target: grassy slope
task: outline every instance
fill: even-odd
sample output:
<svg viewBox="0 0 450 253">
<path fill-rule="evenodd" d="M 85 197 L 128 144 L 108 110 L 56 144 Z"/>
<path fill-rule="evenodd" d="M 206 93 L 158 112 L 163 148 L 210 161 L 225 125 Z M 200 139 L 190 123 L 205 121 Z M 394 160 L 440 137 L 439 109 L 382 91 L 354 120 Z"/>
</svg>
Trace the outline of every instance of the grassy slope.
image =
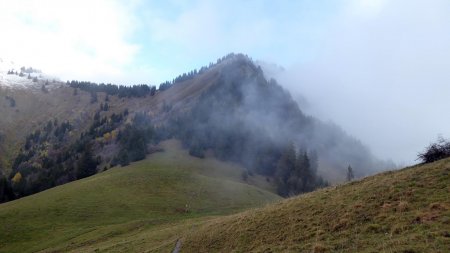
<svg viewBox="0 0 450 253">
<path fill-rule="evenodd" d="M 182 252 L 450 252 L 450 158 L 432 164 L 413 167 L 394 172 L 388 172 L 336 187 L 332 187 L 291 199 L 259 209 L 247 211 L 239 214 L 218 218 L 207 222 L 202 226 L 186 232 L 182 248 Z"/>
<path fill-rule="evenodd" d="M 203 220 L 205 216 L 228 214 L 242 209 L 256 206 L 279 199 L 276 195 L 256 187 L 240 182 L 240 168 L 211 159 L 204 160 L 191 157 L 181 150 L 176 142 L 170 141 L 164 144 L 167 151 L 151 155 L 148 159 L 123 168 L 114 168 L 91 177 L 61 186 L 27 197 L 0 205 L 0 252 L 63 251 L 85 251 L 99 248 L 111 251 L 142 251 L 146 249 L 167 249 L 173 246 L 180 233 L 185 231 L 184 226 Z M 264 184 L 264 180 L 256 179 L 260 184 Z M 189 212 L 183 212 L 187 208 Z"/>
</svg>

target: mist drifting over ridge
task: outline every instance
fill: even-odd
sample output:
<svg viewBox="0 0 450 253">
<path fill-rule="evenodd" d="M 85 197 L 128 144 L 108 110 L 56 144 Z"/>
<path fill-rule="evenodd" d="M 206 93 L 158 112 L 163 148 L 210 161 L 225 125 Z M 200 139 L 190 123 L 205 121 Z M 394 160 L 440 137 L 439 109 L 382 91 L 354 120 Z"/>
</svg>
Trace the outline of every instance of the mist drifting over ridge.
<svg viewBox="0 0 450 253">
<path fill-rule="evenodd" d="M 171 119 L 175 136 L 181 139 L 192 155 L 203 157 L 205 151 L 210 150 L 221 159 L 237 162 L 244 165 L 248 170 L 264 175 L 272 176 L 277 173 L 280 159 L 292 143 L 295 147 L 296 152 L 316 158 L 310 160 L 318 163 L 317 170 L 319 175 L 332 182 L 344 181 L 346 168 L 350 165 L 355 168 L 356 176 L 360 177 L 372 174 L 384 169 L 392 169 L 394 165 L 376 158 L 364 144 L 350 136 L 335 124 L 324 123 L 315 117 L 304 114 L 301 107 L 292 98 L 289 92 L 283 88 L 273 79 L 267 79 L 262 69 L 246 56 L 239 54 L 229 54 L 215 69 L 216 77 L 207 91 L 202 94 L 190 113 L 173 114 Z"/>
<path fill-rule="evenodd" d="M 327 34 L 327 39 L 319 40 L 321 52 L 316 58 L 281 67 L 269 64 L 263 64 L 265 71 L 278 80 L 280 84 L 290 90 L 305 112 L 316 116 L 325 121 L 335 122 L 349 133 L 369 145 L 374 154 L 383 159 L 392 159 L 400 165 L 415 164 L 417 154 L 439 135 L 450 136 L 450 120 L 444 116 L 449 105 L 448 98 L 450 91 L 450 35 L 448 31 L 450 3 L 446 1 L 372 1 L 379 2 L 378 8 L 372 8 L 370 13 L 347 11 L 336 17 Z"/>
</svg>

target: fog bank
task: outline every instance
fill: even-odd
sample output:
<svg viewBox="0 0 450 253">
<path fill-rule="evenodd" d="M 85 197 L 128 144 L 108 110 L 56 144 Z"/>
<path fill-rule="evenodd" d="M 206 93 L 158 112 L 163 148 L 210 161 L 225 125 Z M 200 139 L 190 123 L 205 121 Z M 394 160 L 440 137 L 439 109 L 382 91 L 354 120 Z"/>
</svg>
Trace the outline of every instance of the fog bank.
<svg viewBox="0 0 450 253">
<path fill-rule="evenodd" d="M 303 110 L 324 120 L 332 120 L 352 135 L 368 144 L 376 155 L 383 159 L 391 158 L 396 162 L 405 165 L 415 163 L 417 152 L 421 151 L 439 134 L 450 136 L 450 118 L 446 116 L 450 103 L 448 99 L 450 94 L 450 2 L 436 1 L 381 1 L 377 10 L 369 15 L 362 15 L 354 10 L 344 10 L 328 28 L 323 41 L 318 41 L 322 48 L 319 56 L 311 61 L 294 64 L 281 71 L 270 70 L 279 83 L 289 89 L 300 103 Z"/>
</svg>

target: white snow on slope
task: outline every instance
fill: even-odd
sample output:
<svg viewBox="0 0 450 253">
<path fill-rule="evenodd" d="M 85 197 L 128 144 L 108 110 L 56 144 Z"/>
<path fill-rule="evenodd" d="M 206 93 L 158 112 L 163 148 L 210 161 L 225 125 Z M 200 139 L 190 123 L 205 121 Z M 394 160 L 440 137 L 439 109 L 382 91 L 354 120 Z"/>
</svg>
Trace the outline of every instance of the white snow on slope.
<svg viewBox="0 0 450 253">
<path fill-rule="evenodd" d="M 8 74 L 9 71 L 14 71 L 14 73 L 21 73 L 21 68 L 23 65 L 16 64 L 14 61 L 7 60 L 0 57 L 0 87 L 4 87 L 12 89 L 41 89 L 44 84 L 48 81 L 48 85 L 44 86 L 48 89 L 54 88 L 56 86 L 53 82 L 56 78 L 47 75 L 43 73 L 24 73 L 23 72 L 24 76 L 20 76 L 15 74 Z M 33 78 L 37 77 L 37 82 L 33 82 Z M 27 79 L 29 74 L 31 79 Z"/>
</svg>

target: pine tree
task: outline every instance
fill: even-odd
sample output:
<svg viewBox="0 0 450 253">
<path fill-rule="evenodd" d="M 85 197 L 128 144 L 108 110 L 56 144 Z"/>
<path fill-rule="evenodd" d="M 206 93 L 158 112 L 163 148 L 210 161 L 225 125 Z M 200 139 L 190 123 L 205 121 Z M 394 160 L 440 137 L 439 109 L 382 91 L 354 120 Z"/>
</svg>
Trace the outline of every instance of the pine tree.
<svg viewBox="0 0 450 253">
<path fill-rule="evenodd" d="M 96 170 L 97 162 L 93 157 L 92 151 L 90 146 L 86 145 L 82 154 L 77 164 L 77 177 L 78 179 L 90 176 L 96 173 Z"/>
<path fill-rule="evenodd" d="M 119 152 L 118 159 L 118 161 L 121 166 L 125 166 L 129 165 L 130 161 L 128 153 L 126 150 L 121 150 L 123 151 Z"/>
<path fill-rule="evenodd" d="M 354 175 L 352 167 L 349 165 L 347 169 L 347 181 L 352 181 L 354 179 Z"/>
<path fill-rule="evenodd" d="M 12 200 L 15 198 L 13 191 L 13 190 L 10 183 L 4 176 L 0 175 L 0 203 Z"/>
<path fill-rule="evenodd" d="M 301 188 L 297 189 L 296 190 L 297 193 L 313 191 L 315 184 L 315 175 L 311 169 L 311 164 L 310 160 L 306 151 L 298 154 L 299 158 L 298 159 L 301 167 L 300 169 L 301 173 L 300 177 L 302 182 Z"/>
<path fill-rule="evenodd" d="M 317 173 L 317 172 L 319 165 L 317 152 L 314 150 L 309 153 L 309 154 L 311 170 L 315 176 Z"/>
<path fill-rule="evenodd" d="M 290 189 L 288 181 L 291 177 L 291 172 L 295 169 L 296 165 L 296 153 L 294 144 L 290 143 L 285 149 L 277 165 L 275 176 L 277 183 L 277 188 L 278 193 L 282 196 L 288 196 L 290 192 Z"/>
<path fill-rule="evenodd" d="M 96 92 L 91 92 L 91 99 L 90 103 L 92 104 L 97 102 L 98 101 L 97 94 Z"/>
</svg>

